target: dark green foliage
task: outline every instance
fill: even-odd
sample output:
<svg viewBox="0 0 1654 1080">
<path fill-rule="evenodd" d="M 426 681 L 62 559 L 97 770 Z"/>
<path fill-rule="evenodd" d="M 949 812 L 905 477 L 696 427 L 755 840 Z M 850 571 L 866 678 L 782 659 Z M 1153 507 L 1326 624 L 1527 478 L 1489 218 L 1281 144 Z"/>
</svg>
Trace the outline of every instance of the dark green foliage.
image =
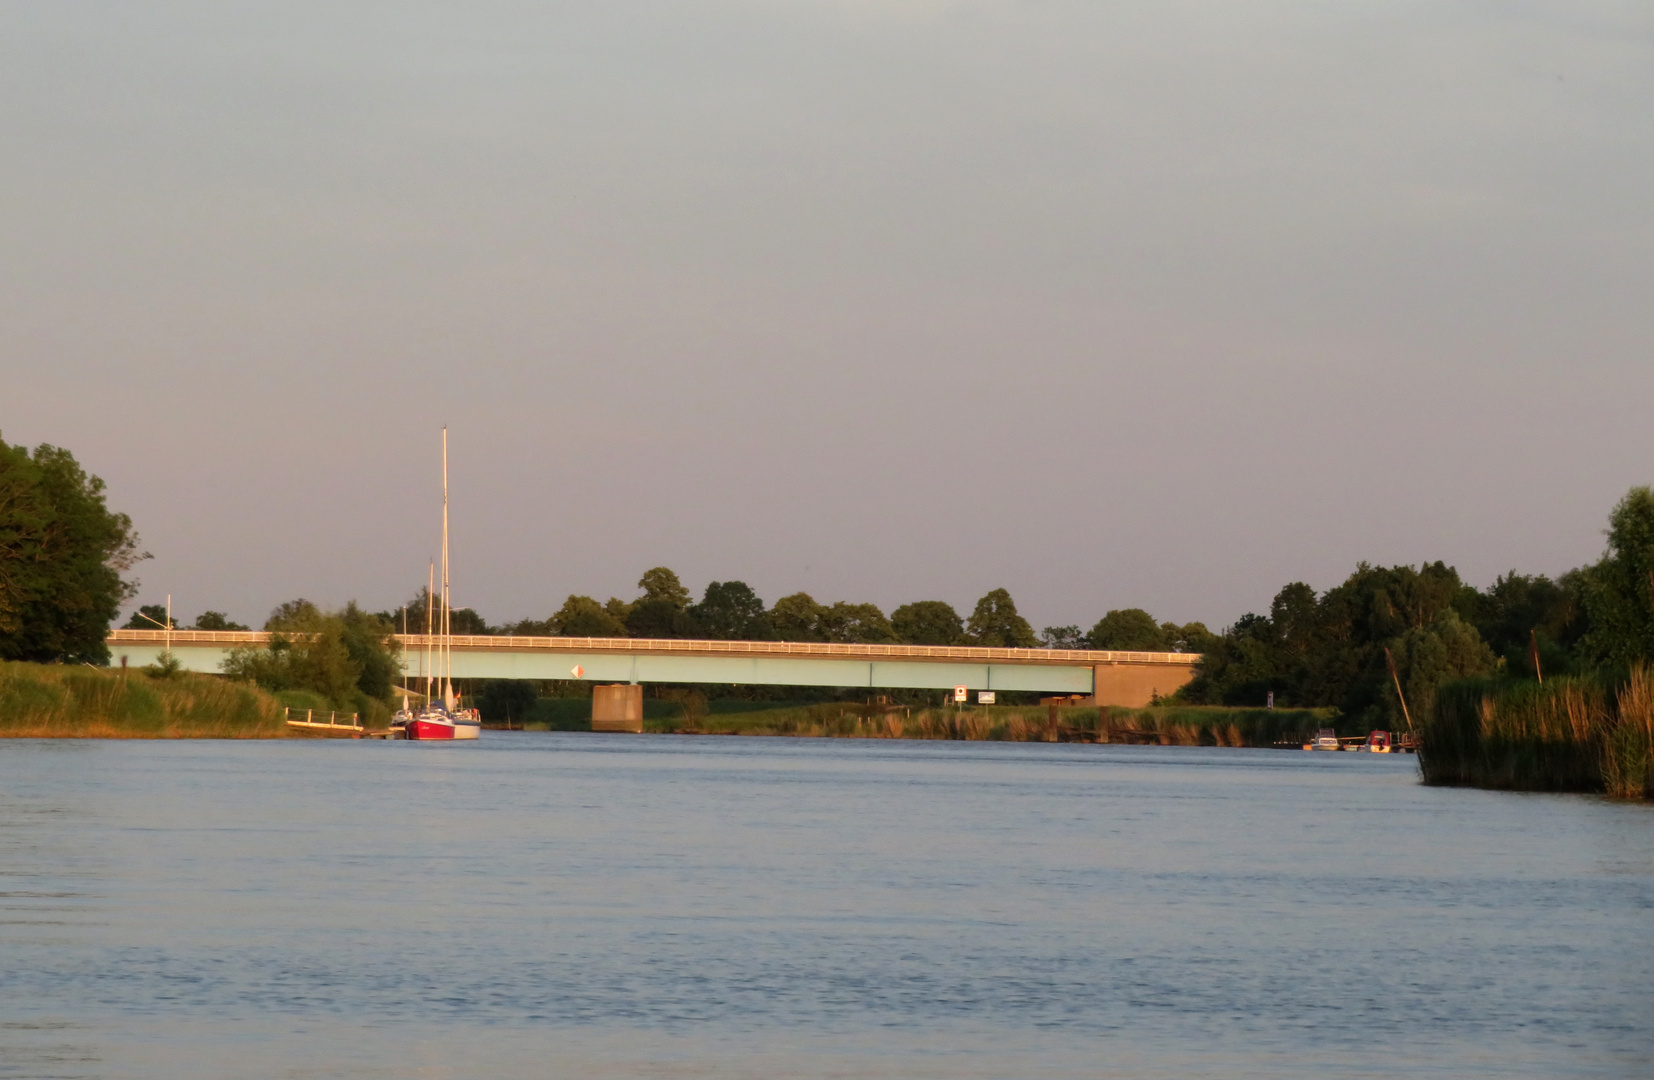
<svg viewBox="0 0 1654 1080">
<path fill-rule="evenodd" d="M 399 647 L 392 636 L 394 629 L 382 616 L 363 612 L 353 601 L 340 611 L 325 614 L 311 601 L 300 599 L 278 605 L 264 626 L 271 636 L 268 646 L 231 649 L 221 668 L 231 678 L 255 683 L 272 692 L 306 689 L 322 696 L 334 708 L 367 713 L 370 700 L 387 701 L 400 670 Z"/>
<path fill-rule="evenodd" d="M 1632 488 L 1610 514 L 1609 543 L 1604 559 L 1584 572 L 1581 582 L 1583 605 L 1588 615 L 1589 627 L 1580 643 L 1581 654 L 1590 661 L 1623 670 L 1636 660 L 1654 661 L 1654 492 L 1647 486 Z"/>
<path fill-rule="evenodd" d="M 688 610 L 705 637 L 720 640 L 742 640 L 755 641 L 770 640 L 774 637 L 764 603 L 749 586 L 739 581 L 721 582 L 713 581 L 707 586 L 702 601 Z"/>
<path fill-rule="evenodd" d="M 1498 578 L 1485 592 L 1475 593 L 1468 604 L 1468 617 L 1495 654 L 1504 660 L 1508 671 L 1534 675 L 1530 651 L 1535 642 L 1539 648 L 1543 675 L 1562 675 L 1578 670 L 1573 651 L 1586 627 L 1581 597 L 1582 573 L 1574 570 L 1554 581 L 1543 575 L 1523 575 L 1513 571 Z"/>
<path fill-rule="evenodd" d="M 702 636 L 701 629 L 687 609 L 664 597 L 645 597 L 632 605 L 625 622 L 627 634 L 636 638 L 670 639 L 679 638 L 698 638 Z"/>
<path fill-rule="evenodd" d="M 138 539 L 128 516 L 107 510 L 102 479 L 86 474 L 68 451 L 43 444 L 32 453 L 0 442 L 0 659 L 108 663 L 105 637 L 122 604 L 134 594 L 137 585 L 121 577 L 146 555 L 137 550 Z"/>
<path fill-rule="evenodd" d="M 198 616 L 191 629 L 206 631 L 245 631 L 250 629 L 245 625 L 231 621 L 225 613 L 210 610 Z"/>
<path fill-rule="evenodd" d="M 674 572 L 665 567 L 656 567 L 645 572 L 637 584 L 644 594 L 631 605 L 624 617 L 626 629 L 630 636 L 638 638 L 696 638 L 702 636 L 701 628 L 689 611 L 691 595 Z"/>
<path fill-rule="evenodd" d="M 402 633 L 404 614 L 408 633 L 422 634 L 427 632 L 427 607 L 429 607 L 431 620 L 429 633 L 442 633 L 441 621 L 442 611 L 439 596 L 434 601 L 425 588 L 421 587 L 415 597 L 396 613 L 380 612 L 375 616 L 394 626 L 395 632 Z M 469 608 L 454 608 L 449 611 L 450 632 L 456 635 L 486 636 L 498 633 L 480 614 Z"/>
<path fill-rule="evenodd" d="M 168 618 L 166 606 L 157 604 L 141 605 L 129 618 L 122 628 L 136 630 L 177 629 L 183 627 L 176 618 Z"/>
<path fill-rule="evenodd" d="M 1030 624 L 1017 613 L 1015 604 L 1007 590 L 1000 588 L 989 592 L 978 601 L 967 624 L 967 634 L 971 643 L 978 646 L 1028 648 L 1036 647 L 1038 643 Z"/>
<path fill-rule="evenodd" d="M 1057 627 L 1045 627 L 1039 635 L 1039 647 L 1052 649 L 1075 650 L 1090 648 L 1087 639 L 1076 624 Z"/>
<path fill-rule="evenodd" d="M 1110 610 L 1093 628 L 1087 636 L 1088 647 L 1099 650 L 1146 651 L 1169 651 L 1170 644 L 1159 625 L 1149 613 L 1140 608 Z"/>
<path fill-rule="evenodd" d="M 942 601 L 918 601 L 897 607 L 890 616 L 892 628 L 898 639 L 907 644 L 945 646 L 962 644 L 964 637 L 963 621 L 952 606 Z"/>
<path fill-rule="evenodd" d="M 822 607 L 808 593 L 800 592 L 778 599 L 769 614 L 769 620 L 778 640 L 790 642 L 809 642 L 822 640 L 820 626 Z"/>
<path fill-rule="evenodd" d="M 478 706 L 482 719 L 487 722 L 520 725 L 531 715 L 538 699 L 534 686 L 527 681 L 506 679 L 486 681 L 477 697 Z"/>
<path fill-rule="evenodd" d="M 1184 701 L 1258 706 L 1271 691 L 1282 706 L 1334 706 L 1366 727 L 1400 730 L 1404 722 L 1383 657 L 1386 646 L 1395 654 L 1404 688 L 1425 696 L 1438 679 L 1491 672 L 1495 659 L 1473 626 L 1458 615 L 1468 593 L 1453 569 L 1439 562 L 1418 567 L 1377 568 L 1364 563 L 1342 584 L 1319 597 L 1304 583 L 1289 584 L 1277 594 L 1268 616 L 1246 615 L 1205 651 L 1199 675 L 1181 694 Z"/>
<path fill-rule="evenodd" d="M 657 567 L 644 572 L 638 583 L 638 587 L 643 591 L 642 601 L 658 601 L 680 609 L 685 609 L 691 604 L 692 596 L 688 589 L 684 587 L 675 572 L 665 567 Z"/>
<path fill-rule="evenodd" d="M 854 604 L 840 601 L 821 609 L 818 620 L 820 640 L 848 644 L 887 644 L 896 642 L 896 636 L 890 622 L 876 605 L 870 603 Z"/>
<path fill-rule="evenodd" d="M 625 622 L 590 596 L 570 595 L 559 610 L 549 621 L 551 630 L 556 635 L 570 637 L 627 637 L 628 631 Z"/>
</svg>

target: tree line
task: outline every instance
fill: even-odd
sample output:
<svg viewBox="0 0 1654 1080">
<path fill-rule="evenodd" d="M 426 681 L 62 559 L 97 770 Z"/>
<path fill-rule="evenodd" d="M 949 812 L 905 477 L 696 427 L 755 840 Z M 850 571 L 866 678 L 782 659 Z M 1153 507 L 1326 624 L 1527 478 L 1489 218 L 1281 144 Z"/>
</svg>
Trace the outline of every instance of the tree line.
<svg viewBox="0 0 1654 1080">
<path fill-rule="evenodd" d="M 1034 632 L 1005 588 L 989 591 L 965 618 L 944 600 L 903 603 L 887 615 L 874 603 L 820 602 L 800 591 L 767 604 L 743 581 L 711 582 L 697 600 L 669 568 L 645 571 L 634 600 L 571 595 L 548 617 L 494 626 L 469 607 L 451 613 L 455 633 L 616 637 L 691 638 L 1184 651 L 1203 655 L 1195 680 L 1178 695 L 1188 703 L 1235 705 L 1335 706 L 1349 716 L 1393 728 L 1400 722 L 1396 678 L 1414 709 L 1425 709 L 1443 680 L 1483 675 L 1587 675 L 1616 685 L 1634 665 L 1654 659 L 1654 492 L 1633 487 L 1611 512 L 1603 558 L 1554 578 L 1510 571 L 1483 591 L 1468 585 L 1445 563 L 1384 567 L 1361 563 L 1345 581 L 1322 593 L 1300 581 L 1279 589 L 1266 614 L 1249 613 L 1216 634 L 1199 623 L 1160 622 L 1139 608 L 1110 610 L 1088 630 L 1065 625 Z M 147 556 L 129 517 L 107 507 L 104 481 L 85 472 L 69 451 L 45 444 L 30 450 L 0 442 L 0 660 L 108 664 L 107 630 L 139 585 L 127 575 Z M 263 624 L 276 636 L 266 650 L 240 650 L 231 657 L 230 673 L 275 688 L 311 689 L 339 702 L 358 695 L 385 700 L 398 667 L 394 631 L 422 631 L 429 599 L 423 591 L 398 611 L 365 612 L 353 602 L 331 613 L 302 598 L 279 606 Z M 145 605 L 125 624 L 131 628 L 184 627 L 156 605 Z M 206 611 L 189 628 L 212 630 L 246 629 L 221 611 Z"/>
<path fill-rule="evenodd" d="M 1299 581 L 1278 591 L 1267 614 L 1246 614 L 1205 647 L 1196 679 L 1180 693 L 1190 703 L 1258 705 L 1272 695 L 1279 706 L 1332 706 L 1375 727 L 1398 729 L 1405 722 L 1395 687 L 1398 680 L 1415 717 L 1430 711 L 1437 688 L 1449 680 L 1492 675 L 1531 679 L 1589 675 L 1610 686 L 1623 682 L 1633 665 L 1654 660 L 1654 495 L 1647 486 L 1632 488 L 1610 513 L 1607 550 L 1600 560 L 1556 577 L 1510 571 L 1483 591 L 1463 583 L 1455 569 L 1440 562 L 1379 568 L 1362 562 L 1344 582 L 1322 593 Z"/>
<path fill-rule="evenodd" d="M 645 571 L 636 584 L 641 594 L 629 602 L 611 596 L 605 603 L 586 595 L 571 595 L 550 616 L 494 625 L 470 608 L 453 609 L 449 620 L 455 634 L 814 642 L 1198 652 L 1216 638 L 1203 624 L 1158 623 L 1142 609 L 1111 610 L 1087 632 L 1076 626 L 1048 627 L 1036 634 L 1005 588 L 993 589 L 978 600 L 967 618 L 944 600 L 922 600 L 897 606 L 888 616 L 876 604 L 839 601 L 823 604 L 804 591 L 787 595 L 768 606 L 745 581 L 710 582 L 698 601 L 671 568 L 657 567 Z M 424 589 L 397 613 L 382 613 L 417 634 L 426 627 L 427 598 Z"/>
</svg>

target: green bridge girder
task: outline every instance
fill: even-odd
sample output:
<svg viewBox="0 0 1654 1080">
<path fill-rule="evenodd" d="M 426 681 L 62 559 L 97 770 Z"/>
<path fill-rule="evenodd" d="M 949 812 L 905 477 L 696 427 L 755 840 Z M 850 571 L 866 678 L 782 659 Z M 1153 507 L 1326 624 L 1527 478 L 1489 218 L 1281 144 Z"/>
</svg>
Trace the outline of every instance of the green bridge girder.
<svg viewBox="0 0 1654 1080">
<path fill-rule="evenodd" d="M 1187 654 L 1094 651 L 797 643 L 455 636 L 452 645 L 452 676 L 457 679 L 574 679 L 598 683 L 679 683 L 781 685 L 883 689 L 951 689 L 1027 691 L 1055 694 L 1094 694 L 1100 668 L 1175 668 L 1180 686 L 1199 657 Z M 269 635 L 256 632 L 118 630 L 108 638 L 114 664 L 142 667 L 169 649 L 186 670 L 217 673 L 231 648 L 266 645 Z M 416 680 L 427 670 L 427 645 L 435 640 L 419 635 L 401 636 L 406 676 Z"/>
</svg>

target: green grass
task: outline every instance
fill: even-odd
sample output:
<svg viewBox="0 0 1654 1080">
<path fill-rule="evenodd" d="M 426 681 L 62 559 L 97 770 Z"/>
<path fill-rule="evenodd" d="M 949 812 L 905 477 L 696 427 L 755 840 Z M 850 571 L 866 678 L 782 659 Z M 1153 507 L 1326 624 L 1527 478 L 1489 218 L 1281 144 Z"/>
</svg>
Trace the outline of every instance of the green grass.
<svg viewBox="0 0 1654 1080">
<path fill-rule="evenodd" d="M 252 686 L 207 675 L 180 673 L 160 680 L 138 671 L 120 672 L 92 667 L 0 662 L 0 737 L 185 738 L 280 738 L 288 735 L 279 701 Z"/>
<path fill-rule="evenodd" d="M 1654 799 L 1654 678 L 1639 664 L 1623 685 L 1612 691 L 1593 678 L 1554 678 L 1543 682 L 1491 679 L 1465 680 L 1447 684 L 1437 691 L 1434 707 L 1421 723 L 1421 766 L 1426 783 L 1515 790 L 1597 792 L 1620 798 Z"/>
</svg>

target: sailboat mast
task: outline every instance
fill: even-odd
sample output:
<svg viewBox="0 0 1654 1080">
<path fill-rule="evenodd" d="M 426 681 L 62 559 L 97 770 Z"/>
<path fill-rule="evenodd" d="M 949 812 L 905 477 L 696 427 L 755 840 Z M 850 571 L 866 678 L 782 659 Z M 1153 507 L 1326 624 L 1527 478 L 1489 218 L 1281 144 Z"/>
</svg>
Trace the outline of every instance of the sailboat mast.
<svg viewBox="0 0 1654 1080">
<path fill-rule="evenodd" d="M 444 703 L 450 710 L 453 706 L 451 678 L 451 611 L 449 569 L 449 505 L 448 482 L 448 445 L 447 430 L 445 424 L 442 431 L 443 477 L 443 518 L 442 551 L 443 657 Z"/>
<path fill-rule="evenodd" d="M 424 605 L 426 617 L 424 663 L 426 706 L 433 702 L 435 667 L 432 647 L 434 590 L 435 576 L 435 565 L 434 560 L 429 563 L 428 584 Z"/>
</svg>

